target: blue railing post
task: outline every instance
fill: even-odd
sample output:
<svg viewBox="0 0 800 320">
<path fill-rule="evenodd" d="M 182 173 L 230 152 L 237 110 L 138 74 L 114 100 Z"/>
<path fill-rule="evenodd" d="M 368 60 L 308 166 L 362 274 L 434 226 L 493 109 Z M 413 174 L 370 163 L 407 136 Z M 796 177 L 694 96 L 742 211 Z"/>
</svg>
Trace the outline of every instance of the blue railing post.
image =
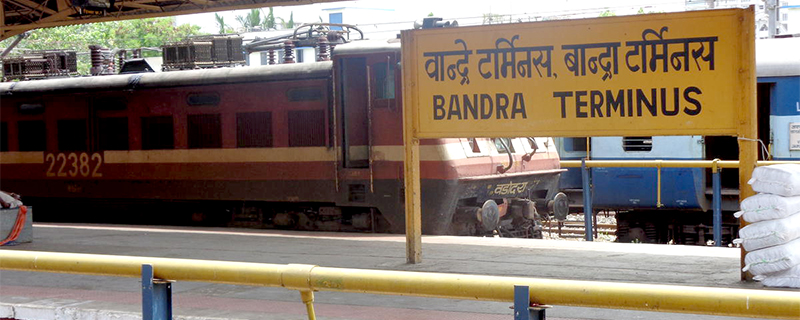
<svg viewBox="0 0 800 320">
<path fill-rule="evenodd" d="M 713 191 L 712 201 L 713 207 L 713 234 L 715 245 L 718 247 L 722 245 L 721 232 L 721 186 L 720 169 L 718 166 L 717 162 L 720 159 L 715 159 L 712 167 Z"/>
<path fill-rule="evenodd" d="M 172 320 L 172 305 L 171 282 L 164 280 L 154 279 L 153 266 L 149 264 L 142 264 L 142 300 L 143 320 Z"/>
<path fill-rule="evenodd" d="M 550 306 L 533 306 L 532 308 L 530 301 L 529 286 L 515 285 L 514 288 L 514 320 L 545 320 L 545 310 Z"/>
<path fill-rule="evenodd" d="M 591 173 L 590 169 L 586 165 L 586 159 L 582 159 L 581 163 L 583 188 L 584 208 L 585 230 L 585 237 L 586 241 L 593 241 L 593 230 L 592 221 L 593 216 L 591 194 Z"/>
</svg>

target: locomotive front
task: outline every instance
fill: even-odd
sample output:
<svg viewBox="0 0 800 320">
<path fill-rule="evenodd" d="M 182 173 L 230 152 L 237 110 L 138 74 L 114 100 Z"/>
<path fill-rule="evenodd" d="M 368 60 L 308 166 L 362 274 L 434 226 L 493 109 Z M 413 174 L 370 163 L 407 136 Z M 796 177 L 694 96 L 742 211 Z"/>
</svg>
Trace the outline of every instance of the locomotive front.
<svg viewBox="0 0 800 320">
<path fill-rule="evenodd" d="M 539 235 L 538 212 L 565 215 L 568 209 L 566 196 L 557 192 L 558 177 L 561 172 L 558 155 L 551 137 L 499 138 L 422 139 L 420 149 L 422 231 L 426 234 L 484 235 L 499 233 L 509 236 L 533 237 Z M 364 189 L 375 190 L 373 186 L 388 185 L 384 190 L 395 190 L 395 195 L 370 193 L 365 197 L 376 206 L 390 222 L 392 232 L 404 232 L 402 168 L 403 150 L 402 129 L 400 59 L 400 42 L 396 40 L 384 41 L 361 41 L 338 46 L 334 52 L 334 93 L 339 92 L 333 108 L 341 109 L 343 133 L 342 139 L 344 171 L 349 172 L 367 170 L 370 181 L 361 181 Z M 388 198 L 400 201 L 387 203 Z M 388 178 L 375 180 L 378 176 Z"/>
</svg>

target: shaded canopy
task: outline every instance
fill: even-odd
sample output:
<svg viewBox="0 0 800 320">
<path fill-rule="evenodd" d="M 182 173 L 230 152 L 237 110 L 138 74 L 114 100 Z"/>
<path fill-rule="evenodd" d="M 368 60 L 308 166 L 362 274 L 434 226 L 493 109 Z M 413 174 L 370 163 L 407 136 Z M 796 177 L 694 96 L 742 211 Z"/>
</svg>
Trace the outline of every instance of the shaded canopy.
<svg viewBox="0 0 800 320">
<path fill-rule="evenodd" d="M 180 15 L 197 13 L 279 6 L 299 5 L 326 2 L 333 2 L 339 0 L 0 0 L 0 41 L 33 29 L 77 24 Z"/>
</svg>

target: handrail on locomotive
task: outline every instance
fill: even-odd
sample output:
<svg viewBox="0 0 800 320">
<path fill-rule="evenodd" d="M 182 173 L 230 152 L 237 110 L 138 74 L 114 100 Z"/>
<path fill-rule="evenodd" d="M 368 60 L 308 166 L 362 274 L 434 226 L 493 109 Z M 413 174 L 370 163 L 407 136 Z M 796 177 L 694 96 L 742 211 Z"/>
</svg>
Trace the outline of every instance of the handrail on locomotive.
<svg viewBox="0 0 800 320">
<path fill-rule="evenodd" d="M 295 42 L 297 46 L 316 46 L 319 38 L 324 37 L 333 45 L 343 44 L 355 40 L 365 40 L 363 31 L 354 25 L 350 24 L 336 23 L 326 23 L 318 22 L 316 23 L 305 23 L 295 28 L 291 34 L 288 33 L 266 38 L 257 38 L 252 42 L 243 46 L 245 50 L 249 53 L 279 49 L 284 47 L 284 41 L 289 40 Z M 359 33 L 359 38 L 351 40 L 350 34 L 355 31 Z M 330 27 L 339 27 L 343 30 L 335 30 Z M 307 31 L 299 32 L 304 29 L 308 29 Z"/>
<path fill-rule="evenodd" d="M 318 22 L 314 23 L 305 23 L 294 29 L 294 33 L 291 39 L 301 39 L 298 35 L 298 31 L 305 28 L 309 29 L 306 33 L 306 39 L 315 38 L 321 36 L 328 36 L 330 41 L 330 35 L 333 34 L 338 38 L 343 34 L 347 34 L 347 39 L 349 42 L 351 31 L 357 31 L 361 37 L 356 40 L 364 40 L 364 34 L 359 28 L 352 24 L 334 23 L 329 23 Z M 331 29 L 331 27 L 339 27 L 343 29 L 343 31 L 335 30 Z M 314 33 L 320 34 L 314 37 Z"/>
<path fill-rule="evenodd" d="M 531 143 L 532 151 L 528 154 L 522 157 L 522 160 L 526 162 L 530 161 L 536 152 L 539 148 L 538 144 L 533 137 L 527 137 L 526 139 Z"/>
</svg>

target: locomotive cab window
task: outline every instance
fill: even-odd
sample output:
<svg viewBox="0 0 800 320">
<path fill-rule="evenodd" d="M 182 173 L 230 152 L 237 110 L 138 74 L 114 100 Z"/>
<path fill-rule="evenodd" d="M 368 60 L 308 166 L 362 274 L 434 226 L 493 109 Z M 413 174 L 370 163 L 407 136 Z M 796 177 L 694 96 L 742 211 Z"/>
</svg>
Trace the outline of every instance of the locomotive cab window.
<svg viewBox="0 0 800 320">
<path fill-rule="evenodd" d="M 220 116 L 217 114 L 202 114 L 198 115 L 188 115 L 188 146 L 190 149 L 209 148 L 222 148 L 221 131 L 221 125 Z"/>
<path fill-rule="evenodd" d="M 141 118 L 142 148 L 144 150 L 169 149 L 174 149 L 174 143 L 173 120 L 171 116 L 160 116 L 156 117 L 145 117 Z"/>
<path fill-rule="evenodd" d="M 86 119 L 69 119 L 67 120 L 60 120 L 57 122 L 58 144 L 58 150 L 63 151 L 87 151 L 87 123 Z"/>
<path fill-rule="evenodd" d="M 470 138 L 460 138 L 459 140 L 465 153 L 467 157 L 475 157 L 488 155 L 488 152 L 490 149 L 486 143 L 488 142 L 488 139 Z"/>
<path fill-rule="evenodd" d="M 476 138 L 468 138 L 468 141 L 470 149 L 473 153 L 481 153 L 481 150 Z"/>
<path fill-rule="evenodd" d="M 46 130 L 44 121 L 40 120 L 32 120 L 30 121 L 20 121 L 17 123 L 18 133 L 19 151 L 46 151 Z"/>
<path fill-rule="evenodd" d="M 383 62 L 373 65 L 374 81 L 373 85 L 374 99 L 376 100 L 395 99 L 395 73 L 394 64 L 387 62 Z M 387 106 L 386 104 L 376 104 L 376 107 L 382 107 Z"/>
<path fill-rule="evenodd" d="M 129 150 L 128 135 L 128 121 L 127 117 L 114 117 L 112 118 L 101 118 L 99 121 L 99 146 L 101 150 Z"/>
<path fill-rule="evenodd" d="M 495 146 L 499 153 L 515 153 L 515 151 L 514 147 L 510 138 L 496 138 L 491 140 L 495 141 L 494 142 Z"/>
</svg>

